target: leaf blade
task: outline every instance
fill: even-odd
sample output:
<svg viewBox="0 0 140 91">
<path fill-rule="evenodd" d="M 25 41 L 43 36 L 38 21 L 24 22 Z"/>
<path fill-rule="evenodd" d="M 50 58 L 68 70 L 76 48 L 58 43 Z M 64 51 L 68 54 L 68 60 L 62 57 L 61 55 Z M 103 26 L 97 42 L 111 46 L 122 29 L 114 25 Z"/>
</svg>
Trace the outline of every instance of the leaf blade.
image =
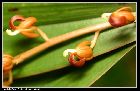
<svg viewBox="0 0 140 91">
<path fill-rule="evenodd" d="M 62 69 L 61 71 L 59 70 L 52 72 L 36 76 L 27 78 L 20 79 L 15 81 L 15 83 L 11 86 L 15 86 L 19 87 L 22 86 L 22 87 L 26 86 L 31 87 L 64 87 L 87 87 L 94 83 L 97 80 L 104 74 L 114 65 L 122 58 L 123 58 L 125 54 L 129 53 L 129 51 L 135 47 L 135 43 L 132 44 L 124 47 L 119 49 L 119 50 L 107 55 L 102 56 L 102 58 L 95 58 L 95 62 L 91 62 L 86 66 L 82 68 L 79 69 L 70 67 L 68 68 Z"/>
</svg>

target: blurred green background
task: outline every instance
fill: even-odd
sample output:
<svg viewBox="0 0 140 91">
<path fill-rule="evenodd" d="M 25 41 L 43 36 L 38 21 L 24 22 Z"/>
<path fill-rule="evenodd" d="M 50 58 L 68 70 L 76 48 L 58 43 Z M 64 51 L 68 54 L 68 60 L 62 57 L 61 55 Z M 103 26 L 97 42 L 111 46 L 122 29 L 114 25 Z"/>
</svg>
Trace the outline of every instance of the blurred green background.
<svg viewBox="0 0 140 91">
<path fill-rule="evenodd" d="M 80 20 L 100 17 L 102 13 L 108 12 L 112 12 L 117 9 L 124 6 L 131 6 L 134 12 L 136 9 L 136 4 L 134 3 L 107 3 L 109 4 L 105 3 L 3 3 L 3 30 L 5 30 L 10 27 L 8 27 L 8 22 L 9 20 L 12 16 L 17 14 L 25 16 L 25 17 L 32 16 L 36 17 L 38 20 L 39 21 L 35 24 L 38 26 L 41 25 L 45 25 L 59 23 L 65 22 L 76 21 Z M 115 86 L 113 87 L 120 86 L 122 87 L 127 86 L 129 87 L 136 86 L 136 48 L 132 49 L 127 55 L 125 55 L 123 59 L 122 59 L 113 67 L 103 76 L 91 86 L 98 87 L 106 87 Z"/>
<path fill-rule="evenodd" d="M 114 66 L 103 76 L 92 85 L 92 86 L 99 87 L 104 87 L 108 86 L 113 87 L 135 87 L 136 85 L 136 47 L 134 48 L 127 54 Z"/>
</svg>

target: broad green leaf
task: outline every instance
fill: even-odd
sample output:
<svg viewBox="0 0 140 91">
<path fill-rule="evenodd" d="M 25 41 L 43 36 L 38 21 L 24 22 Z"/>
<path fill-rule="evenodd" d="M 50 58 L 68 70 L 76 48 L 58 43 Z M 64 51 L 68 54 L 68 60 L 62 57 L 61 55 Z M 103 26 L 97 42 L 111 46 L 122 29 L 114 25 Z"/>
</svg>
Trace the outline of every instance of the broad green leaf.
<svg viewBox="0 0 140 91">
<path fill-rule="evenodd" d="M 89 34 L 76 38 L 73 39 L 57 45 L 50 48 L 31 58 L 27 60 L 23 63 L 18 65 L 14 70 L 14 77 L 17 78 L 29 76 L 38 74 L 42 73 L 47 72 L 69 66 L 69 64 L 63 56 L 62 54 L 65 49 L 71 48 L 75 48 L 77 44 L 85 40 L 91 40 L 93 36 L 93 34 Z M 125 45 L 135 41 L 136 33 L 136 31 L 135 24 L 130 24 L 119 28 L 111 29 L 109 29 L 101 33 L 97 42 L 96 46 L 94 50 L 94 56 L 97 56 L 105 53 L 118 48 Z M 27 39 L 20 35 L 12 37 L 7 35 L 8 34 L 4 33 L 4 41 L 3 46 L 4 53 L 8 53 L 13 55 L 14 56 L 31 48 L 40 44 L 40 42 L 44 42 L 43 41 L 41 38 L 32 40 Z M 76 29 L 77 29 L 94 24 L 102 23 L 103 22 L 107 21 L 106 19 L 98 18 L 96 19 L 92 19 L 84 20 L 73 22 L 57 24 L 45 26 L 41 26 L 40 28 L 45 31 L 48 35 L 50 37 L 54 37 L 61 34 L 67 33 Z"/>
<path fill-rule="evenodd" d="M 4 31 L 7 27 L 8 29 L 8 22 L 11 17 L 17 14 L 19 14 L 25 16 L 25 17 L 32 16 L 36 17 L 38 20 L 37 25 L 42 25 L 58 23 L 71 21 L 87 19 L 93 18 L 101 16 L 102 13 L 107 12 L 112 12 L 121 7 L 125 5 L 130 6 L 132 7 L 135 12 L 136 4 L 134 3 L 127 4 L 123 3 L 104 3 L 106 4 L 102 3 L 46 3 L 42 2 L 44 3 L 3 3 L 3 14 L 4 12 L 3 18 L 4 24 L 3 22 Z"/>
<path fill-rule="evenodd" d="M 87 65 L 81 68 L 78 68 L 68 67 L 64 69 L 60 70 L 58 70 L 44 74 L 43 74 L 36 76 L 25 78 L 20 79 L 15 81 L 12 85 L 13 86 L 20 87 L 87 87 L 89 86 L 97 80 L 103 75 L 114 65 L 130 51 L 135 45 L 135 43 L 126 46 L 117 50 L 112 52 L 105 55 L 101 55 L 101 56 L 95 58 L 94 61 L 89 62 Z"/>
</svg>

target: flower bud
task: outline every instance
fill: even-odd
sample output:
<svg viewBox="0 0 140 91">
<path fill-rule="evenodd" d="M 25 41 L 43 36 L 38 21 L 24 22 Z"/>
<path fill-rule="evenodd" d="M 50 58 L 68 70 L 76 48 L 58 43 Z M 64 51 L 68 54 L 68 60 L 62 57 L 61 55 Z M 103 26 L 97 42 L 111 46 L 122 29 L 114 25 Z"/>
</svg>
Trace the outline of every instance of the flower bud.
<svg viewBox="0 0 140 91">
<path fill-rule="evenodd" d="M 13 61 L 12 63 L 13 57 L 11 55 L 5 54 L 4 54 L 2 62 L 3 67 L 3 71 L 6 72 L 10 71 L 13 67 Z"/>
<path fill-rule="evenodd" d="M 126 7 L 127 8 L 124 8 L 120 9 L 115 12 L 112 13 L 109 19 L 109 23 L 114 27 L 120 27 L 133 22 L 135 21 L 135 18 L 130 9 Z"/>
<path fill-rule="evenodd" d="M 76 48 L 77 54 L 80 58 L 89 58 L 93 55 L 92 48 L 89 46 L 81 46 Z"/>
<path fill-rule="evenodd" d="M 77 55 L 81 58 L 87 58 L 85 59 L 90 58 L 91 58 L 93 54 L 92 48 L 90 47 L 91 43 L 90 41 L 83 41 L 85 42 L 81 42 L 76 48 L 76 51 Z"/>
</svg>

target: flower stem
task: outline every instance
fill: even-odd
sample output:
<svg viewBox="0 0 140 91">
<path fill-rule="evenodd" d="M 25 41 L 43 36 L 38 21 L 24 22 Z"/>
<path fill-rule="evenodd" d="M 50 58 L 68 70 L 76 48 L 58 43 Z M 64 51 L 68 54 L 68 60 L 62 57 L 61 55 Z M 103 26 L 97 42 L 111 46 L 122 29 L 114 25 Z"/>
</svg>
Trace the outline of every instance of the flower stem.
<svg viewBox="0 0 140 91">
<path fill-rule="evenodd" d="M 3 85 L 5 86 L 9 86 L 13 81 L 13 77 L 11 69 L 7 74 L 8 76 L 8 80 L 6 81 L 4 81 Z"/>
<path fill-rule="evenodd" d="M 99 31 L 95 32 L 95 34 L 93 40 L 92 39 L 90 47 L 93 49 L 95 45 L 99 35 L 100 31 Z"/>
<path fill-rule="evenodd" d="M 46 36 L 46 32 L 45 34 L 41 29 L 37 28 L 37 30 L 41 37 L 46 41 L 50 40 L 49 39 L 47 35 Z"/>
</svg>

